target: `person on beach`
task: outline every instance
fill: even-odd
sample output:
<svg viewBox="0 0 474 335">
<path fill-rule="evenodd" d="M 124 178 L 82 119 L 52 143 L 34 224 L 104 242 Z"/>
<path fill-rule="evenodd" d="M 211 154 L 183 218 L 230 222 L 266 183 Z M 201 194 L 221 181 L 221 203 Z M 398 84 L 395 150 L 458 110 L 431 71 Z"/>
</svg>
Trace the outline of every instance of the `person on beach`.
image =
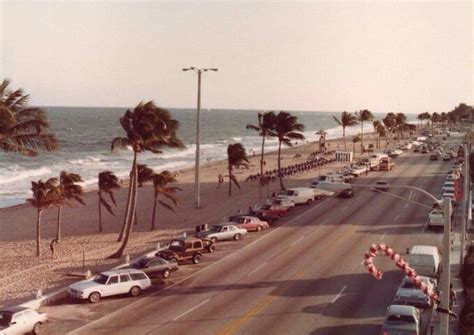
<svg viewBox="0 0 474 335">
<path fill-rule="evenodd" d="M 220 172 L 218 175 L 218 184 L 217 188 L 220 188 L 221 184 L 224 182 L 224 178 L 222 174 Z"/>
<path fill-rule="evenodd" d="M 51 257 L 52 259 L 56 258 L 56 251 L 55 253 L 56 246 L 58 242 L 58 241 L 56 238 L 52 240 L 50 244 Z"/>
</svg>

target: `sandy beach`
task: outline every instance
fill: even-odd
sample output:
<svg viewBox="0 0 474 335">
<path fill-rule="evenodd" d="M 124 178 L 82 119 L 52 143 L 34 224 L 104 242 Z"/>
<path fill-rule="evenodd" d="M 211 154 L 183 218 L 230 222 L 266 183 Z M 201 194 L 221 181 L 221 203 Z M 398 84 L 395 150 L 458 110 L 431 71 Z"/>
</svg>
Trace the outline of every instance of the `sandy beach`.
<svg viewBox="0 0 474 335">
<path fill-rule="evenodd" d="M 115 191 L 117 202 L 115 217 L 103 211 L 104 233 L 98 233 L 98 197 L 96 191 L 87 192 L 84 197 L 85 205 L 63 209 L 62 242 L 56 247 L 58 258 L 51 259 L 49 243 L 55 237 L 57 209 L 49 209 L 44 212 L 42 222 L 41 258 L 35 258 L 36 210 L 27 204 L 0 209 L 0 251 L 3 256 L 0 261 L 0 305 L 11 305 L 30 299 L 39 288 L 48 293 L 79 279 L 67 275 L 73 272 L 82 272 L 85 258 L 85 268 L 96 272 L 116 265 L 120 261 L 107 259 L 120 245 L 116 240 L 122 223 L 127 194 L 127 186 Z M 267 194 L 267 186 L 262 189 L 263 197 L 259 199 L 258 182 L 244 182 L 248 175 L 257 173 L 260 169 L 259 163 L 260 155 L 250 156 L 249 169 L 237 169 L 235 173 L 242 189 L 233 188 L 232 197 L 228 197 L 228 181 L 217 188 L 217 174 L 227 174 L 227 161 L 213 161 L 206 164 L 201 168 L 201 209 L 194 208 L 194 169 L 188 169 L 177 172 L 178 186 L 183 189 L 178 196 L 182 204 L 174 213 L 158 205 L 157 210 L 156 231 L 150 232 L 151 217 L 153 205 L 153 189 L 148 184 L 139 189 L 138 208 L 138 225 L 134 225 L 134 230 L 126 251 L 132 258 L 146 251 L 156 248 L 157 243 L 166 244 L 172 237 L 180 235 L 185 231 L 191 233 L 196 225 L 206 223 L 210 224 L 221 222 L 223 218 L 254 205 L 264 202 Z M 318 141 L 293 148 L 288 148 L 282 151 L 282 167 L 306 161 L 311 153 L 318 150 Z M 341 166 L 335 163 L 284 178 L 287 187 L 304 185 L 316 176 Z M 265 154 L 266 170 L 276 169 L 277 165 L 276 152 Z M 330 150 L 343 149 L 342 139 L 328 141 Z M 278 181 L 268 184 L 268 194 L 279 191 Z M 373 138 L 365 134 L 364 145 L 373 142 Z M 348 150 L 352 149 L 352 140 L 347 138 Z M 357 154 L 360 155 L 360 143 L 356 143 Z"/>
</svg>

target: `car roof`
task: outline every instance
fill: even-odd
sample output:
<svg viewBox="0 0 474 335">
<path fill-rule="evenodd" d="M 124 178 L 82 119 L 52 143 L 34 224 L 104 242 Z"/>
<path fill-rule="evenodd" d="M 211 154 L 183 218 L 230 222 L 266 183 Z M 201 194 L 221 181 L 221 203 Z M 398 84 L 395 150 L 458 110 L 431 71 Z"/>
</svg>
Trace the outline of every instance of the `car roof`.
<svg viewBox="0 0 474 335">
<path fill-rule="evenodd" d="M 127 274 L 131 273 L 142 272 L 141 270 L 133 269 L 118 269 L 116 270 L 112 270 L 101 272 L 102 275 L 110 276 L 114 275 Z"/>
<path fill-rule="evenodd" d="M 10 306 L 12 307 L 7 307 L 0 310 L 0 312 L 6 312 L 15 313 L 20 312 L 26 310 L 30 310 L 30 308 L 21 306 Z"/>
<path fill-rule="evenodd" d="M 415 314 L 416 308 L 412 306 L 404 305 L 390 305 L 387 310 L 387 315 L 411 315 Z"/>
<path fill-rule="evenodd" d="M 438 251 L 437 247 L 433 246 L 419 245 L 415 245 L 414 247 L 413 245 L 410 251 L 410 254 L 425 254 L 430 255 Z"/>
</svg>

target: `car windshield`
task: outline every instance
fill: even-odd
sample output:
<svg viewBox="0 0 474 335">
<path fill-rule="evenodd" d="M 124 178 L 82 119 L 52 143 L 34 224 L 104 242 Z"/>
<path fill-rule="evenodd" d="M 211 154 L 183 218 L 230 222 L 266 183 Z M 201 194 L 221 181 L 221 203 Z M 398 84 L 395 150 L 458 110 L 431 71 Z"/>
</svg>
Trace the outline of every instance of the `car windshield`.
<svg viewBox="0 0 474 335">
<path fill-rule="evenodd" d="M 241 224 L 241 223 L 245 223 L 245 218 L 241 217 L 238 217 L 234 219 L 233 222 Z"/>
<path fill-rule="evenodd" d="M 93 281 L 100 284 L 104 284 L 105 285 L 106 281 L 107 283 L 108 278 L 109 277 L 102 274 L 100 274 L 96 276 Z"/>
<path fill-rule="evenodd" d="M 218 232 L 220 232 L 222 229 L 222 227 L 218 225 L 216 225 L 212 227 L 211 231 Z"/>
<path fill-rule="evenodd" d="M 413 316 L 409 315 L 390 315 L 387 317 L 387 321 L 390 322 L 411 323 L 416 323 L 416 322 Z"/>
<path fill-rule="evenodd" d="M 135 263 L 134 264 L 135 266 L 139 268 L 143 268 L 147 266 L 149 261 L 150 260 L 145 259 L 141 259 L 139 260 Z"/>
<path fill-rule="evenodd" d="M 402 288 L 409 289 L 411 289 L 415 288 L 415 287 L 414 283 L 410 280 L 411 281 L 405 281 L 402 286 Z"/>
<path fill-rule="evenodd" d="M 172 240 L 169 247 L 170 250 L 179 251 L 183 249 L 183 242 L 178 240 Z"/>
<path fill-rule="evenodd" d="M 8 312 L 0 312 L 0 325 L 3 326 L 9 326 L 10 323 L 12 318 L 12 313 Z"/>
</svg>

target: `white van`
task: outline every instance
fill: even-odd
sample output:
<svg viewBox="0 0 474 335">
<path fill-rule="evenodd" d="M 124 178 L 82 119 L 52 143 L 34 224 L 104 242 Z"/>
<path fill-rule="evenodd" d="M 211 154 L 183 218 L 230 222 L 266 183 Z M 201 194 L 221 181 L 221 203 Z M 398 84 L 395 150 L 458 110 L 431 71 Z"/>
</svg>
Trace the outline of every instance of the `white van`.
<svg viewBox="0 0 474 335">
<path fill-rule="evenodd" d="M 440 270 L 440 258 L 438 248 L 434 246 L 416 245 L 412 247 L 408 256 L 408 264 L 416 270 L 417 274 L 434 278 L 438 278 Z"/>
<path fill-rule="evenodd" d="M 286 200 L 290 200 L 294 202 L 296 204 L 308 204 L 308 205 L 313 201 L 314 197 L 314 193 L 312 189 L 310 188 L 302 187 L 298 187 L 300 188 L 291 188 L 281 191 L 277 197 L 277 199 Z"/>
<path fill-rule="evenodd" d="M 310 187 L 313 188 L 337 193 L 338 192 L 349 189 L 352 189 L 352 185 L 348 183 L 341 182 L 323 181 L 318 181 L 316 180 L 312 182 Z"/>
</svg>

